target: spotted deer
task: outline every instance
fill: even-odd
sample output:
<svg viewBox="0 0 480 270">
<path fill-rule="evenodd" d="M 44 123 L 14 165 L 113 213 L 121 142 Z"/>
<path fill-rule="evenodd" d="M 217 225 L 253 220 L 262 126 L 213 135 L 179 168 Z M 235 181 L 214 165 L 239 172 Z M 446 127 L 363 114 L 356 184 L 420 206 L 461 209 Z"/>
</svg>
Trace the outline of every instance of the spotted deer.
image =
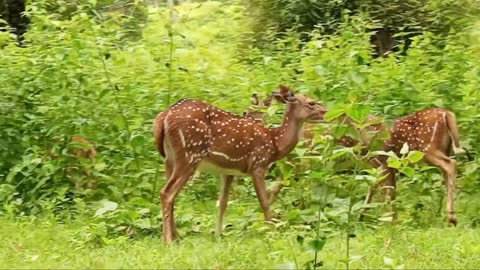
<svg viewBox="0 0 480 270">
<path fill-rule="evenodd" d="M 390 139 L 384 142 L 384 151 L 391 151 L 400 156 L 400 151 L 406 142 L 411 152 L 413 150 L 423 152 L 424 156 L 423 160 L 432 165 L 437 167 L 442 171 L 445 181 L 447 197 L 446 203 L 448 222 L 453 225 L 457 224 L 454 208 L 456 177 L 456 161 L 448 156 L 452 150 L 455 155 L 466 153 L 460 144 L 459 134 L 454 113 L 445 109 L 437 108 L 431 108 L 414 113 L 395 120 L 393 126 L 390 130 Z M 366 200 L 367 203 L 371 202 L 374 194 L 379 186 L 383 187 L 384 196 L 391 200 L 395 199 L 396 178 L 395 180 L 396 170 L 392 168 L 388 168 L 386 164 L 386 158 L 382 157 L 382 166 L 386 172 L 385 179 L 372 186 Z"/>
<path fill-rule="evenodd" d="M 370 114 L 366 120 L 370 125 L 361 130 L 355 129 L 358 139 L 359 140 L 347 135 L 335 139 L 335 144 L 336 143 L 345 147 L 352 147 L 360 143 L 366 151 L 369 149 L 370 145 L 374 138 L 367 133 L 376 133 L 387 130 L 383 122 L 379 122 L 379 118 Z M 261 122 L 265 120 L 265 113 L 254 109 L 257 108 L 268 108 L 272 103 L 272 96 L 267 97 L 264 101 L 260 101 L 257 94 L 253 94 L 251 100 L 253 108 L 244 112 L 244 116 L 254 119 Z M 310 148 L 314 148 L 314 133 L 312 129 L 313 123 L 305 126 L 300 134 Z M 278 178 L 276 184 L 270 193 L 269 198 L 270 205 L 274 203 L 283 187 L 281 178 Z M 345 116 L 340 116 L 337 120 L 346 125 L 354 125 L 356 122 Z M 367 160 L 372 166 L 377 167 L 381 165 L 381 161 L 376 158 L 371 158 Z M 329 131 L 323 133 L 323 135 L 329 135 Z"/>
<path fill-rule="evenodd" d="M 273 92 L 273 96 L 287 105 L 282 126 L 275 128 L 269 128 L 251 118 L 233 114 L 201 101 L 192 99 L 182 99 L 165 111 L 158 114 L 154 122 L 154 133 L 155 141 L 158 151 L 165 160 L 167 182 L 161 192 L 163 223 L 163 241 L 168 244 L 177 238 L 174 215 L 174 207 L 175 199 L 182 188 L 197 170 L 204 172 L 223 175 L 223 182 L 219 198 L 220 206 L 215 235 L 220 235 L 223 228 L 224 215 L 228 202 L 230 188 L 235 175 L 251 176 L 257 196 L 264 214 L 265 221 L 269 221 L 271 216 L 264 179 L 267 170 L 274 162 L 284 157 L 293 150 L 299 139 L 299 133 L 305 121 L 322 121 L 326 110 L 315 101 L 303 95 L 295 94 L 288 87 L 282 86 L 278 90 Z"/>
</svg>

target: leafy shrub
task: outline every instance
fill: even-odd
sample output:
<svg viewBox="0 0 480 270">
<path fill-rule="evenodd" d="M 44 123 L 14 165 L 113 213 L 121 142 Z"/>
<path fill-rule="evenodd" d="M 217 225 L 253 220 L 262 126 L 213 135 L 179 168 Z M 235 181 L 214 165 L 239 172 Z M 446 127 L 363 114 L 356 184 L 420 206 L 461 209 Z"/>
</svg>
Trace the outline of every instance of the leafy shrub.
<svg viewBox="0 0 480 270">
<path fill-rule="evenodd" d="M 316 97 L 331 108 L 355 104 L 389 120 L 430 106 L 443 106 L 455 112 L 461 131 L 462 143 L 474 149 L 479 147 L 480 129 L 476 123 L 480 116 L 478 109 L 478 92 L 480 57 L 475 27 L 443 36 L 444 46 L 436 46 L 437 33 L 426 31 L 414 38 L 408 54 L 393 53 L 384 58 L 373 59 L 369 31 L 377 24 L 364 16 L 346 16 L 337 23 L 335 35 L 316 30 L 309 32 L 310 39 L 306 40 L 293 30 L 262 48 L 254 47 L 254 41 L 242 34 L 250 30 L 244 6 L 222 2 L 208 1 L 201 4 L 189 3 L 175 7 L 176 17 L 172 24 L 165 8 L 152 9 L 140 40 L 125 40 L 127 18 L 117 14 L 100 19 L 92 17 L 87 6 L 79 7 L 66 17 L 48 15 L 45 2 L 33 3 L 30 13 L 32 24 L 26 36 L 28 47 L 18 48 L 8 39 L 0 57 L 0 73 L 2 104 L 0 111 L 0 185 L 0 211 L 12 215 L 66 212 L 85 216 L 88 221 L 81 240 L 101 242 L 112 237 L 131 237 L 151 234 L 159 228 L 158 194 L 165 180 L 163 164 L 153 146 L 152 121 L 156 114 L 180 98 L 200 98 L 227 110 L 241 114 L 250 104 L 250 94 L 267 95 L 281 83 L 290 85 L 299 92 Z M 339 203 L 326 212 L 345 210 L 345 206 L 356 211 L 369 185 L 357 183 L 351 174 L 339 174 L 337 166 L 352 164 L 351 159 L 339 164 L 338 151 L 348 153 L 348 149 L 335 149 L 320 137 L 316 158 L 305 158 L 308 153 L 300 148 L 293 154 L 293 161 L 278 164 L 291 188 L 287 189 L 276 211 L 287 221 L 277 226 L 316 226 L 318 200 L 316 196 L 318 186 L 329 186 Z M 203 217 L 194 207 L 208 207 L 210 215 L 217 188 L 218 178 L 201 176 L 179 196 L 177 211 L 183 214 L 179 224 L 186 231 L 208 230 L 213 222 L 213 216 Z M 258 222 L 257 207 L 242 202 L 255 199 L 253 187 L 247 183 L 237 189 L 237 223 L 233 223 L 239 234 L 248 229 L 264 230 L 265 225 Z M 84 136 L 93 142 L 98 153 L 97 158 L 88 164 L 61 152 L 69 147 L 52 144 L 51 137 Z M 413 176 L 402 177 L 402 203 L 417 205 L 418 194 L 442 193 L 438 181 L 425 181 L 416 170 Z M 465 188 L 458 205 L 463 205 L 478 186 L 478 159 L 470 162 L 460 162 L 460 182 Z M 96 190 L 80 191 L 64 173 L 68 166 L 89 169 L 98 183 Z M 343 211 L 340 220 L 331 213 L 324 225 L 331 231 L 340 227 L 347 231 Z M 102 207 L 103 200 L 116 202 L 117 208 L 94 217 L 94 211 Z M 301 160 L 308 159 L 312 165 L 308 171 L 295 170 Z M 57 161 L 44 158 L 51 147 L 61 154 Z M 407 214 L 429 218 L 423 211 L 409 212 L 406 205 Z M 466 211 L 466 218 L 474 225 L 475 213 Z M 422 196 L 420 204 L 436 203 L 433 199 L 428 202 Z M 274 126 L 278 119 L 271 119 Z"/>
</svg>

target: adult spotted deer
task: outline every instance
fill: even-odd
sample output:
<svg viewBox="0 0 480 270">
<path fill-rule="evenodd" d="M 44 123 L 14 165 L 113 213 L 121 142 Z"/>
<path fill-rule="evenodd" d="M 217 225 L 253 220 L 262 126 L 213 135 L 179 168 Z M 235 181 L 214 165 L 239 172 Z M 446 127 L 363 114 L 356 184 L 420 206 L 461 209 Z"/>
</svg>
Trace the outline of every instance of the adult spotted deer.
<svg viewBox="0 0 480 270">
<path fill-rule="evenodd" d="M 393 126 L 390 131 L 390 139 L 385 141 L 384 150 L 393 152 L 400 156 L 400 151 L 405 143 L 409 146 L 410 151 L 414 150 L 424 152 L 424 161 L 439 168 L 443 173 L 445 181 L 447 196 L 446 206 L 447 208 L 448 222 L 453 225 L 457 224 L 454 208 L 456 177 L 456 161 L 448 157 L 452 149 L 456 156 L 467 152 L 460 146 L 459 135 L 456 120 L 454 113 L 445 109 L 437 108 L 433 108 L 420 111 L 395 120 Z M 380 186 L 384 187 L 384 195 L 389 196 L 391 200 L 395 200 L 395 195 L 396 179 L 395 178 L 396 170 L 386 166 L 386 158 L 382 158 L 382 166 L 387 172 L 384 180 L 378 183 L 371 188 L 367 197 L 367 202 L 371 202 L 377 187 Z"/>
<path fill-rule="evenodd" d="M 229 191 L 235 175 L 246 175 L 252 177 L 255 190 L 266 220 L 270 220 L 271 216 L 264 178 L 269 166 L 292 151 L 298 142 L 299 133 L 305 121 L 322 121 L 326 110 L 314 100 L 299 94 L 295 94 L 288 87 L 282 86 L 272 94 L 279 100 L 287 104 L 282 125 L 277 128 L 268 128 L 254 119 L 235 115 L 198 100 L 184 99 L 173 105 L 167 110 L 158 114 L 154 123 L 154 135 L 157 148 L 159 152 L 165 159 L 167 182 L 161 192 L 163 223 L 163 238 L 165 243 L 169 243 L 177 237 L 174 216 L 174 200 L 182 188 L 197 170 L 223 175 L 223 183 L 219 198 L 220 206 L 216 232 L 217 237 L 221 232 L 223 227 L 223 218 L 228 202 Z"/>
<path fill-rule="evenodd" d="M 347 135 L 335 139 L 335 143 L 336 143 L 345 147 L 352 147 L 360 143 L 364 149 L 368 150 L 370 146 L 371 142 L 374 138 L 367 133 L 377 133 L 387 130 L 385 126 L 382 122 L 379 122 L 379 118 L 370 114 L 365 121 L 371 124 L 361 130 L 355 129 L 358 138 L 358 140 Z M 301 136 L 309 147 L 314 147 L 314 133 L 312 129 L 313 124 L 305 125 L 305 126 L 302 132 L 300 132 Z M 272 96 L 267 97 L 264 101 L 260 101 L 257 94 L 253 94 L 251 100 L 253 108 L 268 108 L 272 103 Z M 244 112 L 244 116 L 254 119 L 260 122 L 264 121 L 265 117 L 265 112 L 250 109 Z M 284 185 L 281 185 L 282 179 L 277 179 L 278 184 L 273 189 L 270 193 L 269 200 L 270 204 L 274 203 Z M 341 116 L 337 120 L 347 125 L 354 125 L 356 122 L 345 116 Z M 371 158 L 367 160 L 372 166 L 377 167 L 383 164 L 381 162 L 378 158 Z M 328 131 L 322 135 L 329 135 Z"/>
</svg>

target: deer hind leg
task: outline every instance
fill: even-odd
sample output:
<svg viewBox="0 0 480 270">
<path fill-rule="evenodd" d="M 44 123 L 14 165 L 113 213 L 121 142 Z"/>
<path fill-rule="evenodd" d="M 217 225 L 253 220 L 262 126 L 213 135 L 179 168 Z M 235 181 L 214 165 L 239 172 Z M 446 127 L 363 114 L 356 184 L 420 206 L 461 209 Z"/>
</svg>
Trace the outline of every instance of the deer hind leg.
<svg viewBox="0 0 480 270">
<path fill-rule="evenodd" d="M 228 176 L 223 176 L 222 183 L 222 187 L 220 192 L 219 201 L 219 213 L 215 234 L 215 236 L 218 237 L 222 234 L 223 226 L 224 214 L 228 204 L 228 200 L 229 194 L 234 177 L 230 175 L 226 175 Z"/>
<path fill-rule="evenodd" d="M 455 192 L 456 186 L 455 188 L 456 182 L 456 161 L 451 159 L 443 153 L 436 151 L 438 152 L 430 153 L 425 155 L 425 159 L 432 164 L 439 167 L 442 171 L 444 175 L 446 187 L 447 195 L 447 199 L 446 203 L 448 218 L 449 223 L 456 226 L 457 222 L 454 209 Z"/>
<path fill-rule="evenodd" d="M 165 159 L 165 172 L 167 182 L 171 177 L 173 172 L 174 167 L 173 162 L 173 161 L 167 159 L 166 161 Z M 173 235 L 174 233 L 174 239 L 176 239 L 180 236 L 179 235 L 173 223 L 171 223 L 170 226 L 174 228 Z"/>
<path fill-rule="evenodd" d="M 265 217 L 265 221 L 269 221 L 271 220 L 271 216 L 268 198 L 268 196 L 265 183 L 265 171 L 263 170 L 257 170 L 253 175 L 253 182 L 256 193 Z"/>
<path fill-rule="evenodd" d="M 196 164 L 189 164 L 182 160 L 178 160 L 174 162 L 168 162 L 165 164 L 174 164 L 173 169 L 167 169 L 167 175 L 169 170 L 171 170 L 171 174 L 166 184 L 161 192 L 162 207 L 163 225 L 163 238 L 165 243 L 167 244 L 173 241 L 177 237 L 174 215 L 174 206 L 175 200 L 178 194 L 183 187 L 192 176 L 194 173 L 196 168 Z"/>
</svg>

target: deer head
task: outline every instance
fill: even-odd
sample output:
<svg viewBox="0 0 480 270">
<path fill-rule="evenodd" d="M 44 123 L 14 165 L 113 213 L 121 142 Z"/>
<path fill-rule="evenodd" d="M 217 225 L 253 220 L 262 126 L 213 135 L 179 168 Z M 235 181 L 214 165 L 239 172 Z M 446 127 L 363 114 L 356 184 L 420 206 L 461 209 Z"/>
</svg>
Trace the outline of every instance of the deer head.
<svg viewBox="0 0 480 270">
<path fill-rule="evenodd" d="M 317 122 L 321 122 L 324 120 L 324 116 L 326 112 L 326 108 L 322 106 L 315 101 L 303 95 L 299 94 L 294 94 L 288 87 L 284 86 L 280 86 L 279 90 L 272 92 L 272 96 L 278 101 L 282 103 L 286 103 L 291 111 L 292 117 L 300 121 Z M 270 104 L 266 105 L 269 106 Z"/>
</svg>

